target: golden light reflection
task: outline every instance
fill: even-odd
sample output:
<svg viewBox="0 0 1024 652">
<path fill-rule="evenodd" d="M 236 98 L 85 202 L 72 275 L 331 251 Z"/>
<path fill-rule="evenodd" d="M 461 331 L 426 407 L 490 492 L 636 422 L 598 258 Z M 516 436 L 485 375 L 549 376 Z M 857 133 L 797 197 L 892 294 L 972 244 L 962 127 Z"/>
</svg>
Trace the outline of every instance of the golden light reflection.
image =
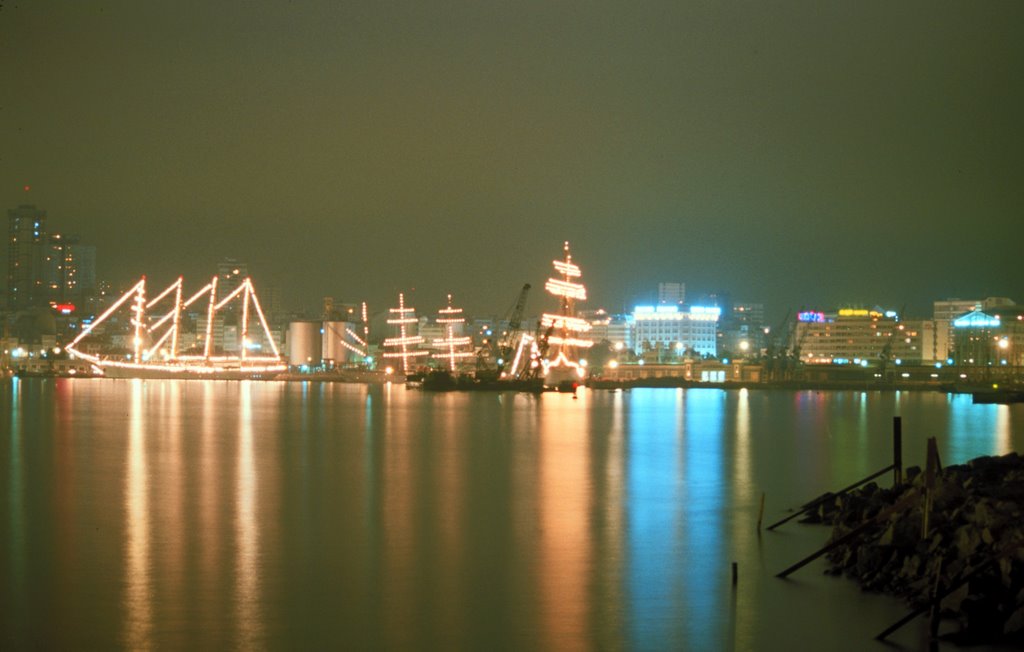
<svg viewBox="0 0 1024 652">
<path fill-rule="evenodd" d="M 751 456 L 751 425 L 748 389 L 742 387 L 737 394 L 735 425 L 735 451 L 732 475 L 734 502 L 738 509 L 733 510 L 732 525 L 732 538 L 738 549 L 736 555 L 742 558 L 751 558 L 755 556 L 751 549 L 756 545 L 754 528 L 760 497 L 754 484 Z M 731 639 L 733 649 L 748 649 L 753 646 L 753 629 L 756 616 L 751 605 L 746 604 L 747 598 L 756 592 L 759 573 L 745 574 L 746 590 L 741 594 L 736 592 L 732 594 L 734 619 Z"/>
<path fill-rule="evenodd" d="M 995 455 L 1007 455 L 1013 451 L 1011 419 L 1011 409 L 1009 405 L 1003 404 L 998 404 L 996 408 L 995 430 L 996 446 Z"/>
<path fill-rule="evenodd" d="M 158 530 L 161 544 L 158 550 L 164 558 L 156 560 L 155 566 L 166 571 L 158 577 L 158 583 L 171 586 L 170 592 L 175 595 L 184 594 L 187 537 L 185 484 L 185 456 L 182 445 L 182 383 L 187 381 L 176 380 L 161 384 L 162 398 L 167 405 L 164 411 L 167 415 L 166 424 L 159 434 L 162 439 L 161 459 L 165 461 L 160 467 L 160 472 L 164 479 L 159 486 L 161 513 Z"/>
<path fill-rule="evenodd" d="M 545 408 L 541 413 L 539 439 L 539 461 L 538 514 L 541 526 L 539 547 L 538 584 L 543 606 L 540 613 L 543 647 L 560 650 L 587 649 L 589 569 L 592 564 L 588 513 L 590 496 L 588 433 L 589 410 L 579 402 L 587 400 L 587 391 L 579 392 L 580 400 L 574 400 L 568 395 L 551 395 L 552 402 L 561 401 L 561 405 L 549 405 L 545 396 Z"/>
<path fill-rule="evenodd" d="M 737 395 L 736 417 L 735 422 L 736 444 L 736 453 L 734 457 L 733 482 L 733 491 L 737 504 L 746 505 L 752 496 L 753 488 L 753 480 L 751 474 L 749 395 L 747 388 L 741 388 Z"/>
<path fill-rule="evenodd" d="M 384 535 L 382 560 L 383 574 L 381 581 L 382 599 L 389 607 L 384 614 L 386 647 L 397 649 L 408 649 L 415 646 L 415 633 L 408 627 L 410 615 L 415 613 L 415 598 L 412 581 L 416 578 L 415 539 L 415 474 L 414 462 L 410 448 L 414 429 L 410 423 L 409 399 L 405 387 L 392 388 L 389 384 L 385 389 L 385 427 L 378 433 L 384 436 L 382 488 L 382 520 Z"/>
<path fill-rule="evenodd" d="M 459 605 L 464 604 L 461 599 L 456 599 L 461 588 L 459 568 L 467 556 L 464 546 L 466 536 L 463 516 L 466 510 L 465 489 L 465 475 L 462 467 L 464 455 L 463 441 L 459 434 L 465 432 L 465 426 L 460 426 L 456 417 L 456 396 L 451 393 L 437 397 L 444 407 L 440 412 L 433 431 L 441 440 L 435 482 L 439 489 L 437 506 L 440 548 L 445 553 L 440 557 L 444 568 L 439 576 L 439 591 L 450 598 L 441 602 L 441 631 L 457 631 L 459 620 L 462 616 Z"/>
<path fill-rule="evenodd" d="M 198 579 L 201 596 L 215 596 L 223 562 L 219 555 L 223 548 L 205 540 L 205 536 L 224 531 L 224 527 L 220 521 L 218 496 L 222 496 L 223 463 L 214 446 L 219 434 L 215 417 L 218 407 L 214 393 L 217 381 L 205 380 L 199 381 L 201 389 L 201 416 L 199 453 L 198 508 L 199 530 L 204 536 L 198 550 L 200 573 Z M 208 630 L 217 626 L 218 616 L 213 609 L 199 609 L 198 613 L 202 626 Z"/>
<path fill-rule="evenodd" d="M 596 606 L 600 607 L 598 622 L 593 623 L 597 640 L 607 642 L 616 641 L 621 637 L 623 622 L 622 611 L 616 607 L 625 601 L 623 570 L 625 556 L 624 533 L 627 527 L 624 503 L 626 494 L 625 483 L 625 409 L 622 391 L 612 394 L 613 407 L 610 426 L 607 435 L 607 447 L 604 453 L 603 466 L 599 471 L 603 475 L 592 499 L 597 505 L 602 507 L 600 528 L 598 532 L 600 549 L 595 552 L 595 559 L 604 559 L 602 563 L 594 562 L 600 577 L 600 594 L 596 596 Z M 591 460 L 594 465 L 600 464 L 602 460 Z"/>
<path fill-rule="evenodd" d="M 260 581 L 258 527 L 256 510 L 257 492 L 257 478 L 253 447 L 252 381 L 241 381 L 239 391 L 238 457 L 236 503 L 236 533 L 235 604 L 237 612 L 238 640 L 241 649 L 253 649 L 262 637 L 262 626 L 259 601 Z"/>
<path fill-rule="evenodd" d="M 145 385 L 143 380 L 131 380 L 127 464 L 125 497 L 126 505 L 126 558 L 124 639 L 128 649 L 141 650 L 150 648 L 153 625 L 152 609 L 152 573 L 150 556 L 151 536 L 148 466 L 145 435 L 146 431 L 144 400 Z"/>
</svg>

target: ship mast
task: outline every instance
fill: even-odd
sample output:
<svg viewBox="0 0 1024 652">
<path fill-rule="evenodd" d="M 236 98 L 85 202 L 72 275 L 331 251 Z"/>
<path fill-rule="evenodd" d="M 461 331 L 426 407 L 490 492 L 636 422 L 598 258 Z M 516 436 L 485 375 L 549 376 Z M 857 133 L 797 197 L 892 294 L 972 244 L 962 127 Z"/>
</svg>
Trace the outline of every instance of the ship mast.
<svg viewBox="0 0 1024 652">
<path fill-rule="evenodd" d="M 461 308 L 452 307 L 452 294 L 447 294 L 447 307 L 439 310 L 436 322 L 443 327 L 445 337 L 433 340 L 433 345 L 440 350 L 434 357 L 447 360 L 449 371 L 454 375 L 457 371 L 459 361 L 475 356 L 473 352 L 469 349 L 472 345 L 472 337 L 457 335 L 460 326 L 465 323 Z"/>
<path fill-rule="evenodd" d="M 546 347 L 553 347 L 553 352 L 544 363 L 545 375 L 554 367 L 567 367 L 573 369 L 579 377 L 583 376 L 585 363 L 581 363 L 579 351 L 591 347 L 594 343 L 584 335 L 592 328 L 587 321 L 575 316 L 575 302 L 586 300 L 586 287 L 578 281 L 582 276 L 580 268 L 573 263 L 568 240 L 563 245 L 564 259 L 554 260 L 553 265 L 560 278 L 549 278 L 545 285 L 545 291 L 559 298 L 559 312 L 556 314 L 544 313 L 541 319 L 541 327 L 547 329 Z"/>
</svg>

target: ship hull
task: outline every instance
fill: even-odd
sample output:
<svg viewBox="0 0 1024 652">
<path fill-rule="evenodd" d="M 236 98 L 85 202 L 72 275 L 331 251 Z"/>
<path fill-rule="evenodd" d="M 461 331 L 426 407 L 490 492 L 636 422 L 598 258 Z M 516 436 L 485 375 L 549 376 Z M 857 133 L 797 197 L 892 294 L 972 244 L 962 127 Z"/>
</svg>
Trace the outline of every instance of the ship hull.
<svg viewBox="0 0 1024 652">
<path fill-rule="evenodd" d="M 208 368 L 187 367 L 173 368 L 148 368 L 143 366 L 133 367 L 109 366 L 103 368 L 103 376 L 107 378 L 124 379 L 177 379 L 200 380 L 273 380 L 283 372 L 284 368 L 276 368 L 255 370 L 240 368 L 226 368 L 212 370 Z"/>
</svg>

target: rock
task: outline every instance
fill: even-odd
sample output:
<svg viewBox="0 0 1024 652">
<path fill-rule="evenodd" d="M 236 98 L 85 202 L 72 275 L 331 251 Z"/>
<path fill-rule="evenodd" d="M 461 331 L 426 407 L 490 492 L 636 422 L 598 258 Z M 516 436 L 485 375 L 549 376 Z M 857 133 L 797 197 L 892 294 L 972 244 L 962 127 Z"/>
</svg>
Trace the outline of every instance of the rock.
<svg viewBox="0 0 1024 652">
<path fill-rule="evenodd" d="M 1024 606 L 1021 606 L 1012 613 L 1009 616 L 1003 626 L 1003 633 L 1006 635 L 1011 635 L 1024 634 Z"/>
<path fill-rule="evenodd" d="M 943 614 L 953 616 L 962 624 L 958 640 L 965 643 L 990 642 L 1024 642 L 1024 457 L 1015 453 L 1007 456 L 978 458 L 964 465 L 950 465 L 934 476 L 927 538 L 921 539 L 925 488 L 923 475 L 917 466 L 906 469 L 906 482 L 900 488 L 884 489 L 873 482 L 841 496 L 824 495 L 814 514 L 822 521 L 833 525 L 833 541 L 902 500 L 911 506 L 881 521 L 875 535 L 869 534 L 829 552 L 830 573 L 850 575 L 867 590 L 884 591 L 904 596 L 911 604 L 926 604 L 935 585 L 937 570 L 941 568 L 940 587 L 950 586 L 998 554 L 1004 555 L 943 600 Z"/>
</svg>

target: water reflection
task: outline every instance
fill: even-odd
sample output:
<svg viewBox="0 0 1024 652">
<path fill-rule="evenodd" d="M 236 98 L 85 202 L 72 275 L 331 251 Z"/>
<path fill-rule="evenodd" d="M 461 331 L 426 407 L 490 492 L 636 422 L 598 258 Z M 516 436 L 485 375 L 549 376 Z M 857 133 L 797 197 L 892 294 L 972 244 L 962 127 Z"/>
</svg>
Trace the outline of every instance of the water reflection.
<svg viewBox="0 0 1024 652">
<path fill-rule="evenodd" d="M 556 395 L 429 394 L 395 388 L 210 382 L 83 381 L 54 405 L 45 383 L 13 380 L 0 400 L 0 468 L 9 469 L 0 481 L 0 527 L 6 528 L 2 628 L 14 629 L 15 647 L 27 647 L 39 621 L 53 626 L 55 647 L 348 648 L 531 649 L 788 649 L 794 640 L 816 650 L 823 637 L 861 636 L 866 610 L 857 598 L 822 607 L 815 602 L 843 591 L 840 582 L 815 595 L 813 571 L 793 583 L 778 583 L 771 575 L 801 556 L 796 540 L 812 551 L 827 534 L 794 527 L 757 539 L 756 512 L 762 490 L 770 498 L 766 519 L 789 504 L 872 473 L 891 456 L 892 392 L 817 393 L 659 389 Z M 957 449 L 944 462 L 1022 448 L 1024 406 L 983 406 L 937 394 L 901 393 L 906 463 L 919 464 L 928 435 Z M 790 631 L 777 626 L 796 603 L 806 619 Z M 731 561 L 740 561 L 740 587 L 731 589 Z M 880 618 L 890 622 L 904 613 L 899 604 Z M 836 635 L 802 640 L 819 628 Z"/>
<path fill-rule="evenodd" d="M 586 441 L 588 412 L 580 407 L 568 396 L 558 396 L 559 404 L 543 412 L 538 435 L 539 456 L 538 499 L 540 528 L 538 580 L 542 608 L 541 623 L 544 646 L 549 649 L 569 650 L 588 648 L 585 636 L 588 630 L 588 572 L 591 564 L 588 501 L 590 490 Z"/>
<path fill-rule="evenodd" d="M 1001 455 L 1013 451 L 1012 441 L 1011 406 L 988 404 L 974 404 L 971 396 L 964 394 L 949 394 L 948 399 L 949 419 L 950 425 L 948 452 L 948 463 L 962 463 L 972 458 L 984 455 Z"/>
<path fill-rule="evenodd" d="M 686 507 L 682 559 L 686 560 L 683 576 L 685 594 L 682 598 L 683 610 L 687 615 L 687 643 L 702 649 L 714 649 L 721 632 L 716 630 L 718 623 L 714 613 L 721 597 L 719 590 L 727 573 L 728 565 L 723 557 L 724 539 L 723 522 L 727 488 L 723 452 L 726 434 L 723 429 L 727 393 L 717 390 L 694 390 L 687 393 L 685 405 L 684 461 L 685 503 Z"/>
<path fill-rule="evenodd" d="M 657 647 L 681 649 L 685 641 L 683 630 L 688 624 L 678 615 L 679 596 L 677 592 L 683 589 L 683 569 L 680 563 L 677 536 L 683 521 L 682 507 L 684 496 L 682 465 L 684 450 L 680 440 L 684 435 L 679 421 L 684 408 L 677 393 L 638 389 L 632 391 L 629 403 L 626 466 L 626 488 L 625 499 L 627 551 L 625 557 L 629 622 L 628 645 L 633 648 L 650 649 Z"/>
<path fill-rule="evenodd" d="M 996 440 L 995 455 L 1005 455 L 1012 452 L 1012 434 L 1011 416 L 1012 412 L 1009 405 L 996 405 L 995 442 Z"/>
<path fill-rule="evenodd" d="M 24 503 L 24 494 L 22 472 L 23 467 L 22 442 L 23 436 L 21 399 L 22 401 L 21 378 L 15 377 L 10 380 L 10 391 L 8 400 L 2 402 L 8 406 L 9 438 L 9 450 L 8 493 L 10 529 L 7 537 L 10 557 L 9 561 L 11 568 L 11 584 L 9 588 L 15 596 L 25 596 L 26 582 L 26 541 Z M 15 622 L 20 621 L 24 622 L 24 600 L 10 600 L 5 607 L 14 613 L 5 614 L 6 617 L 13 617 Z"/>
<path fill-rule="evenodd" d="M 150 548 L 149 472 L 146 445 L 146 414 L 143 404 L 145 385 L 142 380 L 131 380 L 130 385 L 129 424 L 125 495 L 126 523 L 125 605 L 124 640 L 127 648 L 135 650 L 152 648 L 152 594 Z"/>
<path fill-rule="evenodd" d="M 224 476 L 223 461 L 218 454 L 217 443 L 219 430 L 216 416 L 218 411 L 215 393 L 216 381 L 200 381 L 199 388 L 201 394 L 198 403 L 199 466 L 197 482 L 198 510 L 198 525 L 197 532 L 199 536 L 198 553 L 199 572 L 197 576 L 197 610 L 200 626 L 215 632 L 218 625 L 216 596 L 220 593 L 219 578 L 221 568 L 227 561 L 222 554 L 224 546 L 218 545 L 223 528 L 220 506 L 223 489 L 222 482 Z"/>
<path fill-rule="evenodd" d="M 741 504 L 745 504 L 751 499 L 753 490 L 752 465 L 751 457 L 749 391 L 745 387 L 736 393 L 735 422 L 735 451 L 732 475 L 734 500 Z"/>
<path fill-rule="evenodd" d="M 236 567 L 235 571 L 236 587 L 235 604 L 237 611 L 238 642 L 241 649 L 252 649 L 262 638 L 262 627 L 260 609 L 260 598 L 259 535 L 256 509 L 257 493 L 257 477 L 253 449 L 253 426 L 252 381 L 241 381 L 239 392 L 238 455 L 236 502 Z"/>
</svg>

